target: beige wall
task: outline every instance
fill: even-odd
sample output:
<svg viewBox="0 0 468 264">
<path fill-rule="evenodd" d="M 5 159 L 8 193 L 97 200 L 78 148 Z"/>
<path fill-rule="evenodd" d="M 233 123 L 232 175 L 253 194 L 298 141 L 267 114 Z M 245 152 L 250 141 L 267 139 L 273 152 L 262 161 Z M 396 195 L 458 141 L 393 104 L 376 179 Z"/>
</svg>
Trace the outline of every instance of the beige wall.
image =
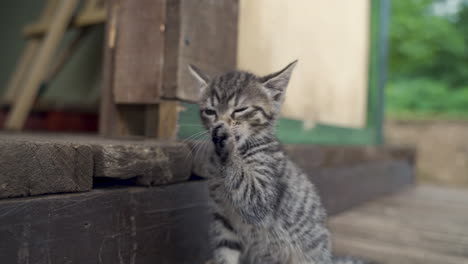
<svg viewBox="0 0 468 264">
<path fill-rule="evenodd" d="M 310 126 L 317 122 L 347 127 L 363 127 L 366 121 L 368 70 L 369 36 L 370 4 L 368 0 L 240 0 L 240 8 L 238 54 L 238 68 L 252 71 L 259 74 L 266 74 L 280 69 L 295 59 L 300 60 L 289 87 L 283 113 L 285 117 L 303 120 Z"/>
</svg>

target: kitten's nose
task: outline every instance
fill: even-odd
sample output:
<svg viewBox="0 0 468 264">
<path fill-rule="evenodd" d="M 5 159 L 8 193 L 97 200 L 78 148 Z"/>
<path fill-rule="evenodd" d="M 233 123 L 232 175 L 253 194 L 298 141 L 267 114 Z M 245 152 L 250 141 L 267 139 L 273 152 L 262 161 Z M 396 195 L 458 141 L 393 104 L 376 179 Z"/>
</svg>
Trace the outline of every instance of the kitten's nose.
<svg viewBox="0 0 468 264">
<path fill-rule="evenodd" d="M 226 115 L 221 115 L 223 116 L 220 116 L 219 120 L 223 122 L 228 126 L 230 126 L 232 124 L 232 120 L 230 116 Z"/>
</svg>

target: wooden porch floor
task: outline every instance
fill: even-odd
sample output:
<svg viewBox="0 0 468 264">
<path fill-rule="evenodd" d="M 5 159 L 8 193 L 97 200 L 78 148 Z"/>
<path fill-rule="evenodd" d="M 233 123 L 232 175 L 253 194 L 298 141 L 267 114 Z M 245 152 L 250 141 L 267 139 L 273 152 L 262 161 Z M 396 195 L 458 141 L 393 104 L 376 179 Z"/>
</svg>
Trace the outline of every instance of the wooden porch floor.
<svg viewBox="0 0 468 264">
<path fill-rule="evenodd" d="M 334 248 L 337 253 L 357 256 L 380 263 L 403 264 L 411 263 L 432 264 L 468 264 L 468 190 L 445 188 L 423 185 L 420 185 L 391 196 L 379 199 L 331 218 L 329 223 L 333 236 Z"/>
</svg>

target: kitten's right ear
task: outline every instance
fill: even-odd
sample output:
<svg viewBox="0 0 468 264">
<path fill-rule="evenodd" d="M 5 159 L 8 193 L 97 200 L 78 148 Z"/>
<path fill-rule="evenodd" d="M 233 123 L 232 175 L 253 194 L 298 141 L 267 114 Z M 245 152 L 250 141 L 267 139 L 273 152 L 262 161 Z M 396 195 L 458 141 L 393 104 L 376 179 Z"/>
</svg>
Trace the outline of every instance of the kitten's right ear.
<svg viewBox="0 0 468 264">
<path fill-rule="evenodd" d="M 210 78 L 198 68 L 195 66 L 190 64 L 189 63 L 188 68 L 191 74 L 198 82 L 201 87 L 206 87 L 209 82 L 210 82 Z"/>
</svg>

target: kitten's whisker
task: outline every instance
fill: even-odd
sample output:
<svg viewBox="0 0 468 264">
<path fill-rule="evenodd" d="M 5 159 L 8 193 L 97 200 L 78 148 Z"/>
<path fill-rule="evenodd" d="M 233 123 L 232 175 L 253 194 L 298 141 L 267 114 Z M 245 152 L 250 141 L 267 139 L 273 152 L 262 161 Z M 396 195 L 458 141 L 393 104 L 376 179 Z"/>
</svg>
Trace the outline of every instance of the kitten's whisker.
<svg viewBox="0 0 468 264">
<path fill-rule="evenodd" d="M 178 124 L 178 126 L 190 126 L 203 127 L 203 125 L 199 124 Z"/>
<path fill-rule="evenodd" d="M 192 152 L 192 156 L 193 154 L 194 158 L 196 157 L 200 157 L 199 155 L 205 151 L 208 144 L 207 140 L 208 136 L 204 136 L 206 137 L 201 141 L 197 142 L 196 146 Z M 203 161 L 199 161 L 201 162 L 205 162 L 204 159 Z M 201 152 L 200 151 L 203 149 L 203 151 Z"/>
<path fill-rule="evenodd" d="M 198 125 L 202 126 L 202 124 L 200 123 L 181 123 L 179 124 L 188 125 Z"/>
<path fill-rule="evenodd" d="M 208 133 L 208 131 L 204 130 L 205 131 L 201 131 L 194 134 L 182 140 L 183 143 L 188 143 L 188 141 L 195 140 L 195 139 L 200 137 Z"/>
<path fill-rule="evenodd" d="M 186 162 L 189 157 L 189 156 L 193 154 L 194 149 L 198 142 L 195 142 L 195 144 L 192 144 L 194 140 L 195 141 L 204 136 L 209 132 L 207 131 L 203 131 L 196 133 L 187 138 L 181 141 L 184 143 L 188 145 L 189 145 L 190 151 L 186 156 L 184 160 Z"/>
</svg>

